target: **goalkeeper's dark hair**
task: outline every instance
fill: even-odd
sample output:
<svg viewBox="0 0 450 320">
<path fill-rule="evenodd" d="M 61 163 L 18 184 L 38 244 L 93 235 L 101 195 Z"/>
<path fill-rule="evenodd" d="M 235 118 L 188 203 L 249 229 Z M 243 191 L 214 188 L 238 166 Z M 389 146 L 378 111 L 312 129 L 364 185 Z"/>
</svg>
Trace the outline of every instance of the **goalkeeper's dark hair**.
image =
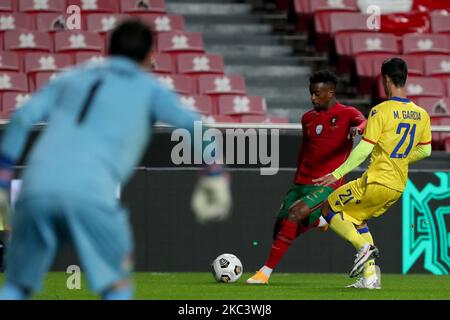
<svg viewBox="0 0 450 320">
<path fill-rule="evenodd" d="M 384 77 L 384 75 L 388 76 L 396 87 L 404 87 L 407 79 L 408 71 L 407 63 L 403 60 L 399 58 L 391 58 L 384 61 L 381 68 L 381 72 Z"/>
<path fill-rule="evenodd" d="M 109 51 L 109 55 L 128 57 L 138 63 L 143 62 L 152 48 L 153 42 L 153 36 L 150 27 L 146 24 L 136 19 L 128 19 L 117 26 L 113 31 L 110 37 Z"/>
<path fill-rule="evenodd" d="M 337 79 L 336 75 L 332 72 L 328 70 L 322 70 L 316 72 L 312 75 L 309 77 L 310 84 L 323 83 L 330 84 L 334 88 L 336 88 L 337 84 Z"/>
</svg>

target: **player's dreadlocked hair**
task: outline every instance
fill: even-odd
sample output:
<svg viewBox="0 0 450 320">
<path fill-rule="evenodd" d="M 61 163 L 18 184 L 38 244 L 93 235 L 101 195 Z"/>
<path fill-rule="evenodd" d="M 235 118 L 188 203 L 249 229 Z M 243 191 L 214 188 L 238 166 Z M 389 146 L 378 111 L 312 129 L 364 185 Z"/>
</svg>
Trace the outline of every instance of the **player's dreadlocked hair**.
<svg viewBox="0 0 450 320">
<path fill-rule="evenodd" d="M 337 79 L 336 75 L 332 72 L 328 70 L 323 70 L 315 72 L 313 75 L 311 75 L 309 80 L 310 84 L 321 83 L 326 83 L 331 84 L 335 88 L 337 84 Z"/>
</svg>

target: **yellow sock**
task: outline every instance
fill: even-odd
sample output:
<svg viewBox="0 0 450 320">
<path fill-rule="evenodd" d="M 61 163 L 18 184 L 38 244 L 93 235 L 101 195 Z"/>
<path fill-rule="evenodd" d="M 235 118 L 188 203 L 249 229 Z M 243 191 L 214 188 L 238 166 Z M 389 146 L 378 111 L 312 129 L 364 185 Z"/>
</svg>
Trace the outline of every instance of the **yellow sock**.
<svg viewBox="0 0 450 320">
<path fill-rule="evenodd" d="M 341 237 L 349 242 L 358 250 L 367 242 L 358 232 L 353 223 L 344 219 L 342 213 L 336 213 L 331 218 L 331 221 L 328 222 L 331 229 Z M 329 214 L 333 214 L 332 212 Z"/>
<path fill-rule="evenodd" d="M 368 278 L 372 276 L 376 273 L 375 268 L 375 259 L 372 259 L 367 261 L 364 265 L 364 269 L 363 276 L 364 278 Z M 362 237 L 368 242 L 373 245 L 374 243 L 373 238 L 368 228 L 366 226 L 366 228 L 358 230 Z"/>
</svg>

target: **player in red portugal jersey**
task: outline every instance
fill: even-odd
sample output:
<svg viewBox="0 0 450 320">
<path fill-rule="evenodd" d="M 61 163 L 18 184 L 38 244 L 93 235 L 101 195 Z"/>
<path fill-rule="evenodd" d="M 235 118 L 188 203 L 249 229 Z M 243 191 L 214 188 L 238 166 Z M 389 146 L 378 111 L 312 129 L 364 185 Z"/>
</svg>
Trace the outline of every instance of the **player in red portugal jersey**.
<svg viewBox="0 0 450 320">
<path fill-rule="evenodd" d="M 352 149 L 354 136 L 363 132 L 366 120 L 362 113 L 353 107 L 343 105 L 337 102 L 335 92 L 337 81 L 336 77 L 331 71 L 318 71 L 310 77 L 310 89 L 311 99 L 314 109 L 307 112 L 302 116 L 303 141 L 298 158 L 298 165 L 293 186 L 286 194 L 275 222 L 273 235 L 274 241 L 268 259 L 265 264 L 257 273 L 247 280 L 247 284 L 268 284 L 271 273 L 282 258 L 296 237 L 315 227 L 327 228 L 327 224 L 321 217 L 320 208 L 322 204 L 335 189 L 343 184 L 343 180 L 336 181 L 334 185 L 325 187 L 315 186 L 312 180 L 334 171 L 347 159 Z"/>
</svg>

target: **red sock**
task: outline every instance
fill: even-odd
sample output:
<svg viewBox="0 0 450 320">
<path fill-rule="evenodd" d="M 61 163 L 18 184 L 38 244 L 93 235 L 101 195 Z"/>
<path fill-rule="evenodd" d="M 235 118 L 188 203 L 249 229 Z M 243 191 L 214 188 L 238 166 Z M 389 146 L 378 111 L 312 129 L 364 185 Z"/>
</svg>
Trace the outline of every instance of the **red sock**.
<svg viewBox="0 0 450 320">
<path fill-rule="evenodd" d="M 297 231 L 298 227 L 298 223 L 285 219 L 282 224 L 282 226 L 272 246 L 269 258 L 265 265 L 273 270 L 285 254 L 287 250 L 292 243 L 296 236 Z"/>
</svg>

